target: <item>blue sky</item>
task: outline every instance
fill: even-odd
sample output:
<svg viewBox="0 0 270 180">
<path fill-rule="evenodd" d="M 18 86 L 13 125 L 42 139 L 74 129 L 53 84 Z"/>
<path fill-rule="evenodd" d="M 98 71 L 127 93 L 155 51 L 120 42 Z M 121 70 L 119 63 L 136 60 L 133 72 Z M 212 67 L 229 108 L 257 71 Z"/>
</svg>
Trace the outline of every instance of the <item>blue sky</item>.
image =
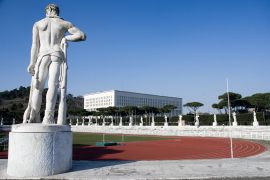
<svg viewBox="0 0 270 180">
<path fill-rule="evenodd" d="M 211 104 L 217 102 L 217 96 L 226 92 L 226 78 L 228 78 L 230 91 L 236 92 L 246 96 L 259 92 L 270 92 L 269 82 L 270 74 L 270 1 L 264 0 L 153 0 L 92 0 L 86 1 L 82 0 L 70 1 L 65 0 L 47 1 L 29 0 L 25 1 L 17 0 L 0 0 L 0 18 L 1 22 L 0 35 L 0 91 L 13 89 L 21 86 L 29 86 L 31 78 L 26 69 L 30 60 L 31 34 L 33 23 L 44 17 L 44 9 L 48 3 L 57 3 L 60 7 L 60 16 L 71 22 L 87 34 L 86 42 L 70 43 L 68 51 L 69 70 L 68 79 L 68 92 L 77 95 L 83 95 L 90 92 L 114 89 L 157 94 L 171 96 L 182 97 L 184 102 L 197 101 L 205 104 L 201 111 L 212 111 Z"/>
</svg>

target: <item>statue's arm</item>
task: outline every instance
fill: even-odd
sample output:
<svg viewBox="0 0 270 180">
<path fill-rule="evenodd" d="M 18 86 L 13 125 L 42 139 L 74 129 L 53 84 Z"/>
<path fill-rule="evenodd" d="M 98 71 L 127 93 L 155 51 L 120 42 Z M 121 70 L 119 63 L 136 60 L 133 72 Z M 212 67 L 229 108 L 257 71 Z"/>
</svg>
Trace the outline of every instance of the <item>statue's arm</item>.
<svg viewBox="0 0 270 180">
<path fill-rule="evenodd" d="M 35 23 L 33 27 L 32 40 L 31 54 L 30 65 L 29 65 L 27 70 L 30 74 L 34 75 L 34 70 L 38 55 L 40 46 L 39 36 L 38 32 L 38 28 L 36 24 Z"/>
<path fill-rule="evenodd" d="M 70 23 L 69 22 L 67 26 L 68 32 L 71 34 L 66 36 L 65 35 L 65 39 L 68 41 L 82 41 L 86 40 L 86 36 L 85 33 L 80 30 L 76 27 L 74 26 Z"/>
</svg>

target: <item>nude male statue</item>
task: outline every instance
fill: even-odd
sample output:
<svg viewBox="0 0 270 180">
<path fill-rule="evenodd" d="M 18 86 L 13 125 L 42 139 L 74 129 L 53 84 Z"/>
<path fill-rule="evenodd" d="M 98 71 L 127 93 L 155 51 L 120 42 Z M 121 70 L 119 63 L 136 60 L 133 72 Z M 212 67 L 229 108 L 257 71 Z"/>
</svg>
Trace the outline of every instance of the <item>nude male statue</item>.
<svg viewBox="0 0 270 180">
<path fill-rule="evenodd" d="M 57 98 L 57 91 L 63 80 L 62 76 L 64 71 L 63 66 L 66 60 L 65 52 L 65 48 L 67 44 L 67 41 L 82 41 L 86 39 L 85 34 L 77 28 L 70 22 L 66 21 L 59 17 L 59 7 L 54 4 L 49 4 L 45 9 L 46 14 L 45 18 L 35 23 L 33 27 L 33 32 L 30 64 L 27 69 L 27 70 L 32 76 L 31 90 L 30 94 L 28 107 L 24 114 L 24 123 L 29 122 L 40 122 L 40 110 L 42 98 L 42 93 L 44 89 L 45 83 L 48 77 L 48 90 L 46 96 L 46 103 L 45 114 L 43 120 L 43 124 L 54 124 L 54 116 L 55 106 Z M 65 36 L 65 33 L 69 33 L 70 34 Z M 58 123 L 59 124 L 64 124 L 64 122 Z"/>
</svg>

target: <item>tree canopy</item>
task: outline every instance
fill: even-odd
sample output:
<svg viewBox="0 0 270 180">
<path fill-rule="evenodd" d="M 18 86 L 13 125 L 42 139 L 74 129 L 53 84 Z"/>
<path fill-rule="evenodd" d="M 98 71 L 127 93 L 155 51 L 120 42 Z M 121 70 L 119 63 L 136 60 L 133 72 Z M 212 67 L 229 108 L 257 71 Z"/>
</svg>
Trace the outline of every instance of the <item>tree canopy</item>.
<svg viewBox="0 0 270 180">
<path fill-rule="evenodd" d="M 260 111 L 265 110 L 270 108 L 270 93 L 261 93 L 253 94 L 253 95 L 242 98 L 242 95 L 237 93 L 231 92 L 229 92 L 230 104 L 231 108 L 236 112 L 240 112 L 239 113 L 248 111 L 248 108 L 255 108 L 256 111 Z M 220 101 L 218 103 L 212 104 L 212 108 L 219 110 L 224 109 L 225 113 L 227 113 L 228 105 L 228 98 L 227 93 L 221 94 L 223 95 L 218 96 L 218 98 Z"/>
<path fill-rule="evenodd" d="M 198 109 L 203 106 L 204 106 L 204 104 L 200 102 L 189 102 L 187 103 L 182 106 L 186 107 L 190 108 L 189 109 L 193 111 L 194 115 Z"/>
<path fill-rule="evenodd" d="M 256 109 L 254 110 L 257 111 L 262 111 L 270 108 L 270 93 L 259 93 L 255 94 L 251 95 L 253 96 L 248 96 L 244 98 L 243 99 L 250 103 L 250 106 Z"/>
</svg>

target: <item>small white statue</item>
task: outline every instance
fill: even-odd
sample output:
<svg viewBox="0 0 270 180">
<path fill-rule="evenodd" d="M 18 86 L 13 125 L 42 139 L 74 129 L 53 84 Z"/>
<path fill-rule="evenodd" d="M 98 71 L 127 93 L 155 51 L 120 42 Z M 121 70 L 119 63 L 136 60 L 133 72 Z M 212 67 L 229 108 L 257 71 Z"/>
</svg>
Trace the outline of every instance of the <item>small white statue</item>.
<svg viewBox="0 0 270 180">
<path fill-rule="evenodd" d="M 115 125 L 113 123 L 114 118 L 113 120 L 113 115 L 111 118 L 111 122 L 110 126 L 111 126 Z"/>
<path fill-rule="evenodd" d="M 70 121 L 69 125 L 72 126 L 72 119 L 70 117 Z"/>
<path fill-rule="evenodd" d="M 236 113 L 234 111 L 232 114 L 233 116 L 233 121 L 234 119 L 233 124 L 233 126 L 237 126 L 238 125 L 237 120 Z"/>
<path fill-rule="evenodd" d="M 256 113 L 257 112 L 253 111 L 253 126 L 259 126 L 259 124 L 257 120 Z"/>
<path fill-rule="evenodd" d="M 182 126 L 182 115 L 179 115 L 178 124 L 178 126 Z"/>
<path fill-rule="evenodd" d="M 15 124 L 16 122 L 14 117 L 13 120 L 12 124 Z"/>
<path fill-rule="evenodd" d="M 102 126 L 105 126 L 106 125 L 105 118 L 106 117 L 103 117 L 103 121 Z"/>
<path fill-rule="evenodd" d="M 92 119 L 93 118 L 89 117 L 88 126 L 92 125 Z"/>
<path fill-rule="evenodd" d="M 95 125 L 98 126 L 99 125 L 98 122 L 98 117 L 95 117 L 95 123 L 96 121 Z"/>
<path fill-rule="evenodd" d="M 133 124 L 133 117 L 131 115 L 129 118 L 129 126 L 132 126 Z"/>
<path fill-rule="evenodd" d="M 212 115 L 214 116 L 214 119 L 213 126 L 217 126 L 217 119 L 216 114 Z"/>
<path fill-rule="evenodd" d="M 151 126 L 155 126 L 155 121 L 154 114 L 152 114 L 152 119 Z"/>
<path fill-rule="evenodd" d="M 77 117 L 76 126 L 80 125 L 79 124 L 79 119 Z"/>
<path fill-rule="evenodd" d="M 3 116 L 1 119 L 1 126 L 3 126 Z"/>
<path fill-rule="evenodd" d="M 165 119 L 164 126 L 168 126 L 168 119 L 167 115 L 165 115 Z"/>
<path fill-rule="evenodd" d="M 30 93 L 28 106 L 24 113 L 23 119 L 23 123 L 37 123 L 41 122 L 40 117 L 40 112 L 42 97 L 42 93 L 44 89 L 46 81 L 48 77 L 48 89 L 46 97 L 46 102 L 45 113 L 42 124 L 55 124 L 54 115 L 58 89 L 60 87 L 60 94 L 57 124 L 62 125 L 66 124 L 66 113 L 67 109 L 66 105 L 67 77 L 67 41 L 82 41 L 86 39 L 86 35 L 71 23 L 59 17 L 59 7 L 54 4 L 49 4 L 45 10 L 46 14 L 45 18 L 35 23 L 33 27 L 32 38 L 31 59 L 27 70 L 32 76 Z M 69 36 L 65 34 L 69 32 Z"/>
<path fill-rule="evenodd" d="M 86 125 L 85 124 L 85 119 L 86 118 L 82 117 L 82 126 Z"/>
<path fill-rule="evenodd" d="M 196 112 L 195 119 L 195 126 L 198 127 L 200 126 L 199 120 L 199 116 Z"/>
<path fill-rule="evenodd" d="M 120 119 L 119 126 L 122 126 L 123 125 L 122 121 L 122 117 L 120 115 Z"/>
<path fill-rule="evenodd" d="M 143 117 L 141 115 L 140 120 L 140 126 L 143 126 Z"/>
</svg>

